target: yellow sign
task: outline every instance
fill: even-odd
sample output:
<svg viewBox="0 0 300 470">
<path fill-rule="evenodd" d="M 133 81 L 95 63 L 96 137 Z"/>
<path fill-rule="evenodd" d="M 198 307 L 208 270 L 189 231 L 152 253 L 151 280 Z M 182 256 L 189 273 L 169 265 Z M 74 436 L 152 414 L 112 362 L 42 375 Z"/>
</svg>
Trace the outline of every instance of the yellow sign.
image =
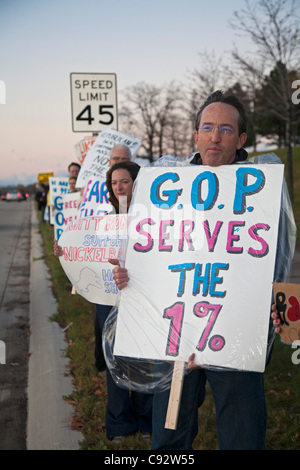
<svg viewBox="0 0 300 470">
<path fill-rule="evenodd" d="M 38 176 L 38 182 L 41 184 L 48 184 L 49 182 L 49 177 L 53 177 L 54 173 L 52 172 L 48 172 L 50 173 L 39 173 Z"/>
</svg>

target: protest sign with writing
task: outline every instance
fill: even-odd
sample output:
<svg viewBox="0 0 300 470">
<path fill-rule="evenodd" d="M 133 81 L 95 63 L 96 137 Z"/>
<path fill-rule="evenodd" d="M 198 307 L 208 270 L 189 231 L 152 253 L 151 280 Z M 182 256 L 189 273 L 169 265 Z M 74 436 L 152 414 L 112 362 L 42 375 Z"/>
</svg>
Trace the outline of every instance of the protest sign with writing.
<svg viewBox="0 0 300 470">
<path fill-rule="evenodd" d="M 224 166 L 216 168 L 196 166 L 160 168 L 142 168 L 139 173 L 132 205 L 129 212 L 128 242 L 126 264 L 130 279 L 128 286 L 121 293 L 117 320 L 114 355 L 121 356 L 180 361 L 185 361 L 194 352 L 196 363 L 210 367 L 257 371 L 263 371 L 265 367 L 272 287 L 277 241 L 283 171 L 283 165 L 249 165 Z"/>
<path fill-rule="evenodd" d="M 56 201 L 59 206 L 61 196 L 70 193 L 69 184 L 69 177 L 50 177 L 49 180 L 49 184 L 50 216 L 50 222 L 53 226 L 55 222 L 55 217 L 54 213 Z M 58 206 L 56 209 L 56 215 L 58 210 Z"/>
<path fill-rule="evenodd" d="M 278 313 L 281 321 L 280 330 L 280 334 L 281 342 L 287 344 L 293 344 L 294 341 L 300 340 L 300 284 L 282 283 L 273 283 L 274 295 L 274 300 L 277 306 Z"/>
<path fill-rule="evenodd" d="M 107 130 L 101 132 L 88 152 L 80 170 L 76 183 L 77 187 L 83 187 L 91 177 L 97 177 L 102 179 L 106 179 L 106 173 L 109 168 L 109 158 L 111 149 L 118 144 L 125 144 L 130 148 L 133 160 L 137 152 L 137 151 L 141 144 L 140 140 L 136 138 L 115 130 Z"/>
<path fill-rule="evenodd" d="M 60 239 L 60 244 L 63 248 L 65 254 L 59 258 L 62 266 L 66 274 L 75 288 L 76 292 L 91 302 L 107 305 L 115 305 L 117 298 L 119 292 L 112 278 L 112 271 L 113 267 L 108 261 L 109 258 L 117 258 L 121 246 L 127 235 L 127 214 L 121 215 L 109 214 L 105 216 L 96 216 L 78 219 L 74 222 L 69 222 Z"/>
<path fill-rule="evenodd" d="M 94 215 L 103 215 L 113 210 L 113 206 L 109 203 L 108 196 L 108 192 L 105 179 L 100 178 L 96 177 L 88 178 L 83 191 L 82 202 L 80 208 L 80 217 L 86 217 Z"/>
<path fill-rule="evenodd" d="M 54 202 L 54 229 L 55 239 L 58 240 L 60 239 L 61 235 L 69 223 L 79 218 L 80 212 L 79 213 L 80 199 L 80 192 L 75 192 L 55 197 Z"/>
<path fill-rule="evenodd" d="M 86 156 L 88 151 L 90 150 L 96 139 L 96 136 L 87 136 L 76 144 L 75 146 L 76 154 L 80 163 L 81 165 L 85 159 Z"/>
</svg>

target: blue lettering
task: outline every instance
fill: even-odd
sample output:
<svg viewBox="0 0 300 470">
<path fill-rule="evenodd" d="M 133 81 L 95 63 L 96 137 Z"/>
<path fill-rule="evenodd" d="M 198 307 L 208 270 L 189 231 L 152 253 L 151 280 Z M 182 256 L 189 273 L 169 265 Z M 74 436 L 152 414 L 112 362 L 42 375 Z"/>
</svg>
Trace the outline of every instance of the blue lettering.
<svg viewBox="0 0 300 470">
<path fill-rule="evenodd" d="M 226 291 L 215 291 L 215 285 L 223 282 L 223 278 L 222 277 L 218 277 L 219 271 L 221 269 L 228 270 L 229 268 L 229 264 L 221 263 L 213 263 L 211 269 L 211 277 L 209 291 L 209 295 L 212 296 L 221 297 L 225 297 L 226 293 Z"/>
<path fill-rule="evenodd" d="M 199 210 L 207 210 L 211 209 L 214 205 L 217 199 L 219 191 L 219 183 L 217 178 L 215 174 L 209 171 L 204 171 L 197 176 L 193 182 L 191 192 L 191 202 L 194 209 Z M 208 183 L 208 193 L 205 200 L 201 197 L 202 182 L 206 179 Z"/>
<path fill-rule="evenodd" d="M 96 198 L 96 202 L 99 203 L 99 181 L 98 181 L 96 182 L 95 182 L 89 194 L 88 201 L 90 202 L 93 196 L 97 197 Z"/>
<path fill-rule="evenodd" d="M 246 210 L 246 196 L 258 193 L 264 186 L 265 182 L 265 178 L 264 174 L 261 170 L 254 168 L 239 168 L 236 173 L 236 189 L 234 201 L 233 210 L 235 214 L 243 214 Z M 251 175 L 257 179 L 253 183 L 248 185 L 248 176 Z"/>
<path fill-rule="evenodd" d="M 58 196 L 54 198 L 54 205 L 55 209 L 61 211 L 63 208 L 63 204 L 62 202 L 58 203 L 58 200 L 62 201 L 60 200 L 62 200 L 61 196 Z"/>
<path fill-rule="evenodd" d="M 194 269 L 195 265 L 194 263 L 182 263 L 184 264 L 172 265 L 168 266 L 168 269 L 172 271 L 173 272 L 180 272 L 179 286 L 178 289 L 177 296 L 180 297 L 183 295 L 185 288 L 186 274 L 186 270 L 190 270 Z"/>
<path fill-rule="evenodd" d="M 62 212 L 60 212 L 55 215 L 55 220 L 56 224 L 60 226 L 63 225 L 64 221 L 64 218 Z"/>
<path fill-rule="evenodd" d="M 106 182 L 103 182 L 100 189 L 100 203 L 103 203 L 103 198 L 107 204 L 109 202 L 107 192 L 108 194 L 108 190 L 106 186 Z"/>
<path fill-rule="evenodd" d="M 176 202 L 179 196 L 182 192 L 182 189 L 165 190 L 164 189 L 160 195 L 161 186 L 168 180 L 175 182 L 179 181 L 179 177 L 177 173 L 168 172 L 159 176 L 153 181 L 150 192 L 150 197 L 151 201 L 156 207 L 161 208 L 168 209 L 172 207 Z M 161 195 L 167 197 L 166 199 L 162 199 Z"/>
</svg>

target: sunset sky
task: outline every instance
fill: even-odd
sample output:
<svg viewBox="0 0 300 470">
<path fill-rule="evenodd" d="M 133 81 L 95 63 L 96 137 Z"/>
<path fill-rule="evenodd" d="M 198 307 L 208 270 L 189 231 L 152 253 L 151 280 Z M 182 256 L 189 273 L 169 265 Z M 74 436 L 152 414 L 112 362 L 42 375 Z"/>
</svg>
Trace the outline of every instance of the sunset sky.
<svg viewBox="0 0 300 470">
<path fill-rule="evenodd" d="M 239 47 L 246 49 L 249 45 L 245 39 L 239 39 L 229 26 L 234 10 L 240 10 L 244 3 L 240 0 L 228 2 L 217 0 L 210 2 L 199 0 L 142 0 L 109 0 L 0 0 L 0 80 L 6 87 L 5 105 L 0 93 L 0 152 L 1 162 L 0 185 L 36 182 L 38 173 L 53 171 L 56 176 L 66 174 L 68 164 L 77 159 L 74 146 L 87 134 L 72 132 L 70 89 L 70 74 L 75 72 L 96 73 L 116 73 L 118 94 L 126 87 L 142 82 L 159 86 L 173 81 L 184 82 L 189 72 L 199 66 L 199 52 L 215 51 L 216 55 L 226 55 L 233 47 L 234 43 L 239 43 Z"/>
</svg>

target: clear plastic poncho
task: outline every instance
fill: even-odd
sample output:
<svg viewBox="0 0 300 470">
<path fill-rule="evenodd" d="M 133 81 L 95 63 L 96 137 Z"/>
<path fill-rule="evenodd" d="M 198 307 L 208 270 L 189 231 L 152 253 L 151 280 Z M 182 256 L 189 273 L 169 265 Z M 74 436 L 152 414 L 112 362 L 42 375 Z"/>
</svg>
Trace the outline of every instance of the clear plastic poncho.
<svg viewBox="0 0 300 470">
<path fill-rule="evenodd" d="M 106 321 L 103 333 L 103 348 L 107 366 L 114 380 L 118 386 L 135 391 L 146 393 L 160 392 L 170 389 L 171 383 L 174 378 L 174 361 L 156 360 L 141 359 L 114 355 L 114 345 L 118 311 L 118 305 L 113 307 Z M 280 219 L 278 231 L 277 253 L 274 274 L 274 282 L 288 282 L 295 248 L 296 238 L 296 227 L 291 204 L 285 180 L 283 180 L 281 200 Z M 161 158 L 149 166 L 176 167 L 188 166 L 195 155 L 185 158 L 175 158 L 169 155 Z M 282 163 L 275 153 L 269 153 L 250 158 L 241 164 L 253 163 L 256 164 L 275 164 Z M 270 316 L 270 322 L 268 340 L 266 363 L 268 362 L 271 352 L 275 335 L 275 328 Z M 119 254 L 119 258 L 123 264 L 126 257 L 126 242 Z M 184 374 L 190 373 L 186 363 L 184 369 Z M 270 298 L 270 307 L 273 302 Z"/>
</svg>

